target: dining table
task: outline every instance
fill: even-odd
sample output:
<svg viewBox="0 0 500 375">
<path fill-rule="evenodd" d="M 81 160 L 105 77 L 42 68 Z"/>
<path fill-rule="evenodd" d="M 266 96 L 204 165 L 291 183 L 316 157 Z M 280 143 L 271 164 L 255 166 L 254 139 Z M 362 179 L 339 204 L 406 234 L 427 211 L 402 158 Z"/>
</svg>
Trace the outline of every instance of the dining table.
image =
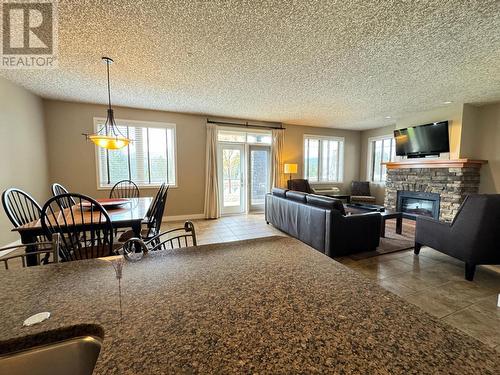
<svg viewBox="0 0 500 375">
<path fill-rule="evenodd" d="M 114 229 L 131 228 L 135 236 L 140 237 L 142 222 L 146 219 L 148 211 L 152 201 L 153 197 L 141 197 L 137 198 L 127 198 L 123 204 L 115 206 L 109 206 L 105 208 L 108 214 Z M 39 219 L 13 229 L 13 231 L 19 232 L 22 244 L 29 244 L 36 243 L 38 237 L 43 236 L 47 234 L 44 230 L 40 219 Z M 89 210 L 83 214 L 82 230 L 95 224 L 95 220 L 92 220 L 92 211 Z M 27 266 L 33 266 L 38 264 L 36 256 L 27 256 Z M 36 250 L 36 246 L 26 246 L 26 253 Z M 96 199 L 97 202 L 107 203 L 110 199 Z M 58 226 L 63 227 L 65 223 L 61 222 Z"/>
</svg>

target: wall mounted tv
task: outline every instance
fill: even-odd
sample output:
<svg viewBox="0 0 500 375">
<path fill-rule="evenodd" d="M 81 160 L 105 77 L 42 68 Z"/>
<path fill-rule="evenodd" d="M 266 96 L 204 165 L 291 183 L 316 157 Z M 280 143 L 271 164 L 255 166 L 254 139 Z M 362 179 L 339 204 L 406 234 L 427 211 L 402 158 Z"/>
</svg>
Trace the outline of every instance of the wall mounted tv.
<svg viewBox="0 0 500 375">
<path fill-rule="evenodd" d="M 395 130 L 394 135 L 396 142 L 396 155 L 401 156 L 406 156 L 409 158 L 414 158 L 439 155 L 440 153 L 449 152 L 449 144 L 448 121 L 444 121 L 423 125 Z"/>
</svg>

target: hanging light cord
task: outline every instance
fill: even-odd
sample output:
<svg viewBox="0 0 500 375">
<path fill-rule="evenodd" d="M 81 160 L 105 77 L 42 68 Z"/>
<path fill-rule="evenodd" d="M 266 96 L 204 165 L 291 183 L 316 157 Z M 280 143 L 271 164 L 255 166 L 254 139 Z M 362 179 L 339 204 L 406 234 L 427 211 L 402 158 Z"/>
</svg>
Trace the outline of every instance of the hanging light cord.
<svg viewBox="0 0 500 375">
<path fill-rule="evenodd" d="M 124 134 L 123 134 L 115 123 L 113 110 L 111 105 L 110 82 L 110 72 L 109 67 L 112 61 L 109 57 L 106 57 L 101 58 L 105 61 L 107 68 L 107 78 L 108 100 L 108 112 L 105 124 L 99 131 L 98 133 L 105 129 L 105 135 L 111 135 L 115 137 L 121 137 L 126 138 Z M 108 128 L 108 123 L 109 125 L 109 131 Z"/>
<path fill-rule="evenodd" d="M 109 69 L 110 61 L 108 60 L 106 60 L 107 72 L 107 77 L 108 95 L 108 108 L 111 109 L 111 104 L 110 87 L 110 74 Z"/>
</svg>

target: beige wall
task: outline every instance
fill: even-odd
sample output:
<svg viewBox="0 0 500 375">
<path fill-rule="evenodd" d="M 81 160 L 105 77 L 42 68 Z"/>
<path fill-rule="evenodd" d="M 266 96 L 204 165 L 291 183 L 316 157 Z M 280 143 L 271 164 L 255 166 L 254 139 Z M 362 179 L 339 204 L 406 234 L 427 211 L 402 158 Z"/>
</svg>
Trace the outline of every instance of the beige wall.
<svg viewBox="0 0 500 375">
<path fill-rule="evenodd" d="M 284 163 L 298 163 L 298 174 L 291 178 L 302 178 L 303 174 L 303 138 L 304 134 L 343 137 L 345 138 L 344 151 L 344 179 L 343 183 L 337 184 L 331 184 L 339 187 L 344 192 L 349 191 L 350 187 L 351 181 L 359 178 L 360 137 L 360 131 L 341 130 L 337 129 L 301 126 L 285 124 L 285 137 L 283 157 Z M 288 179 L 287 175 L 284 179 Z"/>
<path fill-rule="evenodd" d="M 93 133 L 93 117 L 106 117 L 106 107 L 101 105 L 44 100 L 46 129 L 47 127 L 50 182 L 59 182 L 71 190 L 99 198 L 109 196 L 109 190 L 97 190 L 95 146 L 85 140 L 81 133 Z M 204 205 L 205 157 L 206 119 L 201 116 L 189 115 L 166 112 L 115 107 L 115 118 L 120 119 L 163 122 L 176 124 L 177 147 L 177 188 L 169 189 L 169 197 L 166 209 L 166 216 L 202 214 Z M 144 195 L 152 196 L 156 189 L 141 189 Z"/>
<path fill-rule="evenodd" d="M 434 122 L 447 120 L 451 122 L 449 124 L 450 146 L 450 150 L 449 159 L 456 159 L 460 157 L 460 147 L 462 127 L 463 104 L 451 104 L 430 110 L 414 113 L 399 117 L 396 122 L 396 129 L 406 128 L 412 126 L 420 125 Z M 442 154 L 442 158 L 448 158 L 448 154 Z"/>
<path fill-rule="evenodd" d="M 482 108 L 468 104 L 464 104 L 463 108 L 462 121 L 461 137 L 460 138 L 460 158 L 473 158 L 476 153 L 477 149 L 478 141 L 479 115 Z"/>
<path fill-rule="evenodd" d="M 500 193 L 500 103 L 486 105 L 478 108 L 478 121 L 473 142 L 474 142 L 472 158 L 489 161 L 481 169 L 481 174 L 480 193 Z"/>
<path fill-rule="evenodd" d="M 42 100 L 23 88 L 0 77 L 0 158 L 1 162 L 0 187 L 1 192 L 11 187 L 17 187 L 28 192 L 42 205 L 49 195 L 47 159 L 44 127 L 43 120 L 43 107 Z M 2 207 L 0 217 L 0 246 L 10 243 L 19 239 L 19 234 L 11 232 L 12 225 L 6 216 Z"/>
<path fill-rule="evenodd" d="M 395 125 L 390 125 L 384 127 L 362 131 L 360 137 L 361 146 L 360 149 L 360 164 L 359 168 L 360 172 L 360 180 L 369 180 L 368 171 L 368 143 L 370 138 L 388 135 L 392 135 L 396 127 Z M 370 183 L 371 194 L 376 197 L 376 203 L 382 205 L 384 201 L 385 195 L 385 183 Z"/>
</svg>

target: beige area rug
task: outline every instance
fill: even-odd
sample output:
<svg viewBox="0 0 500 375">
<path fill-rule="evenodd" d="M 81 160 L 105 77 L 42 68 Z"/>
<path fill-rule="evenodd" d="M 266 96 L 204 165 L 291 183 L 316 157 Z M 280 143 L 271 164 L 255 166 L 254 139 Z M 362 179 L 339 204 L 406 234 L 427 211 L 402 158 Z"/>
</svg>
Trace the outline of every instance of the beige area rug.
<svg viewBox="0 0 500 375">
<path fill-rule="evenodd" d="M 414 247 L 414 238 L 409 236 L 401 235 L 392 232 L 388 234 L 386 231 L 386 238 L 380 238 L 380 244 L 375 251 L 359 252 L 361 253 L 352 254 L 348 257 L 354 260 L 359 260 L 390 253 L 411 249 Z"/>
</svg>

